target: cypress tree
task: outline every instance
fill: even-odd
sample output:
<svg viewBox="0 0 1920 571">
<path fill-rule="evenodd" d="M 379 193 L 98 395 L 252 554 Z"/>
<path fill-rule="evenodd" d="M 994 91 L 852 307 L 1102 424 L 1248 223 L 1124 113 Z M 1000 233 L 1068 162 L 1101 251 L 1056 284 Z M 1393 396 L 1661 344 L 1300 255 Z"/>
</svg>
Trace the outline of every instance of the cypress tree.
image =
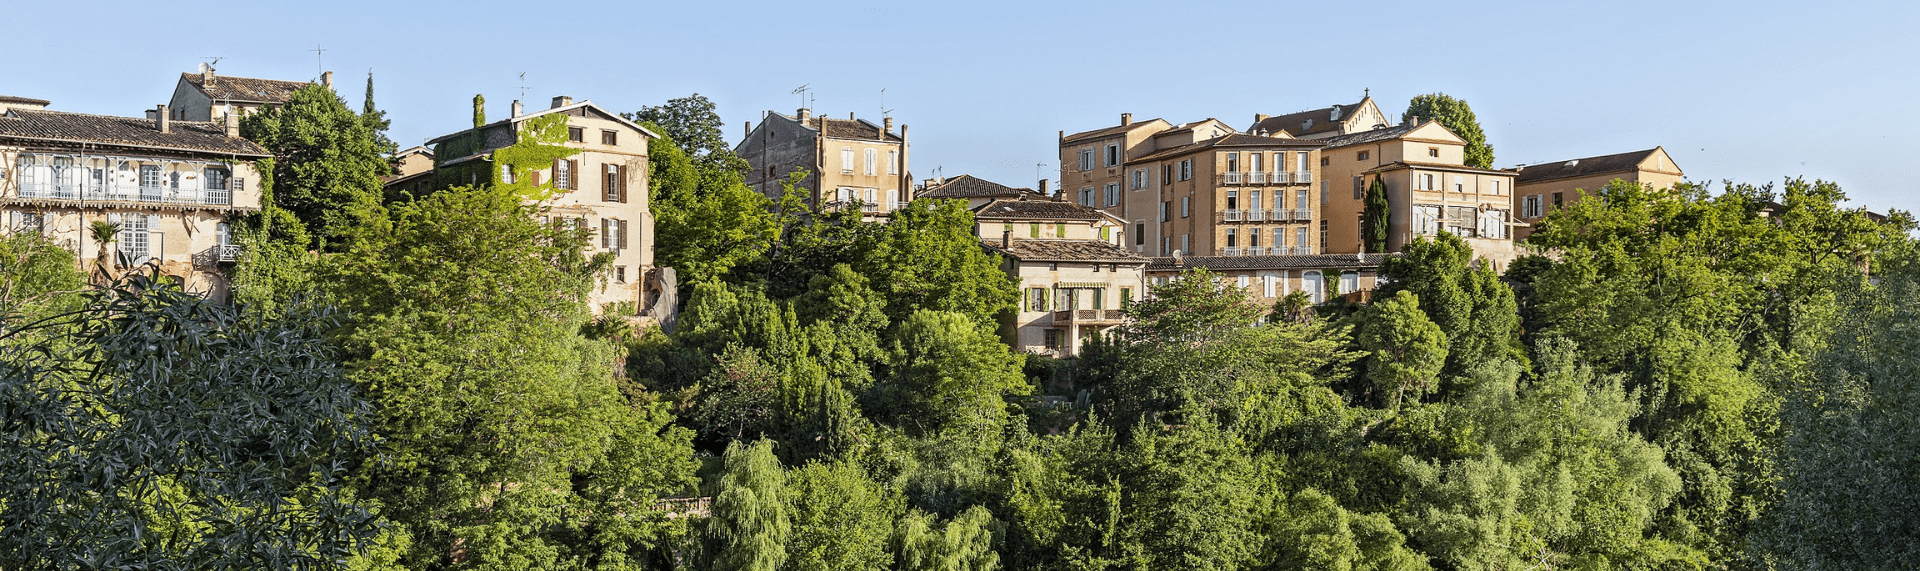
<svg viewBox="0 0 1920 571">
<path fill-rule="evenodd" d="M 1387 195 L 1387 189 L 1382 179 L 1377 176 L 1368 188 L 1364 197 L 1364 206 L 1361 233 L 1364 251 L 1368 253 L 1384 253 L 1388 249 L 1391 224 L 1391 213 Z"/>
<path fill-rule="evenodd" d="M 385 112 L 377 109 L 374 102 L 374 90 L 373 77 L 370 69 L 367 80 L 362 112 L 360 116 L 361 121 L 373 134 L 376 146 L 380 152 L 390 156 L 398 151 L 397 144 L 386 135 L 392 121 L 385 117 Z"/>
</svg>

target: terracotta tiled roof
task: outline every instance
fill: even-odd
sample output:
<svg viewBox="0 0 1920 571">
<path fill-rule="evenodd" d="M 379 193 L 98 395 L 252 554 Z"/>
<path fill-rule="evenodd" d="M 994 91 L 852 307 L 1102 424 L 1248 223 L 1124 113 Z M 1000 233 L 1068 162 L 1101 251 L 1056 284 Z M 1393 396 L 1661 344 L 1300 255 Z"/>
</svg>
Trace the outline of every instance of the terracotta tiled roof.
<svg viewBox="0 0 1920 571">
<path fill-rule="evenodd" d="M 46 100 L 15 96 L 4 95 L 0 95 L 0 103 L 23 104 L 30 105 L 45 106 L 50 104 L 50 101 Z"/>
<path fill-rule="evenodd" d="M 1130 163 L 1150 161 L 1215 148 L 1265 147 L 1279 146 L 1309 148 L 1317 148 L 1325 145 L 1321 141 L 1283 137 L 1260 136 L 1235 133 L 1196 143 L 1170 148 L 1142 157 L 1128 160 Z"/>
<path fill-rule="evenodd" d="M 204 82 L 201 73 L 183 73 L 182 78 L 214 100 L 262 103 L 285 103 L 291 99 L 293 92 L 312 84 L 311 82 L 288 81 L 224 76 L 215 75 L 210 83 Z"/>
<path fill-rule="evenodd" d="M 209 122 L 171 121 L 169 133 L 158 132 L 153 119 L 93 115 L 41 110 L 13 109 L 0 118 L 0 137 L 47 141 L 78 142 L 151 149 L 160 149 L 248 156 L 268 156 L 268 152 L 252 142 L 238 137 L 228 137 L 222 125 Z"/>
<path fill-rule="evenodd" d="M 915 193 L 917 198 L 1016 198 L 1026 194 L 1035 194 L 1030 189 L 1010 187 L 968 175 L 963 174 Z"/>
<path fill-rule="evenodd" d="M 1340 125 L 1351 118 L 1354 112 L 1367 102 L 1365 98 L 1354 104 L 1333 106 L 1271 117 L 1253 124 L 1248 130 L 1256 133 L 1264 129 L 1270 133 L 1278 133 L 1283 131 L 1297 137 L 1336 131 L 1340 130 Z M 1342 110 L 1338 120 L 1333 118 L 1333 111 L 1336 106 Z M 1309 120 L 1313 122 L 1304 128 L 1302 124 Z"/>
<path fill-rule="evenodd" d="M 1511 175 L 1515 174 L 1513 170 L 1486 169 L 1452 164 L 1404 161 L 1396 161 L 1378 166 L 1363 172 L 1362 174 L 1368 174 L 1410 168 L 1479 174 L 1498 175 Z"/>
<path fill-rule="evenodd" d="M 1521 167 L 1515 182 L 1526 183 L 1553 179 L 1581 177 L 1607 173 L 1631 171 L 1640 163 L 1659 149 L 1655 148 L 1639 151 L 1545 163 Z"/>
<path fill-rule="evenodd" d="M 1069 202 L 1033 195 L 1033 198 L 1015 199 L 996 199 L 973 209 L 976 220 L 1100 220 L 1108 216 L 1097 210 Z"/>
<path fill-rule="evenodd" d="M 850 139 L 893 141 L 902 140 L 896 135 L 885 131 L 879 126 L 860 120 L 833 119 L 822 117 L 814 117 L 809 119 L 807 126 L 820 132 L 827 137 Z"/>
<path fill-rule="evenodd" d="M 1151 271 L 1181 271 L 1191 268 L 1204 268 L 1210 270 L 1324 269 L 1378 268 L 1386 257 L 1400 254 L 1321 254 L 1314 255 L 1256 256 L 1186 256 L 1178 260 L 1170 257 L 1151 258 L 1151 262 L 1147 269 Z"/>
<path fill-rule="evenodd" d="M 1060 142 L 1065 143 L 1089 139 L 1101 138 L 1114 135 L 1141 128 L 1156 122 L 1167 124 L 1162 119 L 1156 118 L 1143 121 L 1138 121 L 1125 125 L 1120 125 L 1089 131 L 1065 135 Z"/>
<path fill-rule="evenodd" d="M 981 240 L 982 245 L 990 251 L 1027 261 L 1074 261 L 1146 264 L 1149 260 L 1130 251 L 1100 240 L 1078 239 L 1016 239 L 1003 246 L 999 240 Z"/>
<path fill-rule="evenodd" d="M 1370 143 L 1402 137 L 1411 132 L 1416 126 L 1403 124 L 1396 126 L 1372 129 L 1365 131 L 1319 139 L 1329 148 L 1331 148 Z"/>
</svg>

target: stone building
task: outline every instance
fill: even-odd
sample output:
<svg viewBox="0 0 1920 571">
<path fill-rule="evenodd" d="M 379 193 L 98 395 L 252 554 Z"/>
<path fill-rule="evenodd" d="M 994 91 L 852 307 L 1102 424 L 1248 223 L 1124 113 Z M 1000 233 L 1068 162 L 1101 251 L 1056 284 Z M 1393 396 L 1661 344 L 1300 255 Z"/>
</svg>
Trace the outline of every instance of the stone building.
<svg viewBox="0 0 1920 571">
<path fill-rule="evenodd" d="M 849 114 L 847 120 L 813 116 L 810 109 L 802 108 L 793 117 L 769 111 L 757 127 L 749 123 L 744 138 L 733 151 L 751 165 L 745 183 L 765 196 L 777 200 L 783 191 L 781 183 L 791 173 L 802 171 L 808 173 L 798 187 L 806 192 L 808 203 L 824 209 L 846 208 L 858 204 L 867 215 L 883 216 L 913 200 L 906 124 L 896 133 L 890 116 L 877 125 Z"/>
<path fill-rule="evenodd" d="M 1320 158 L 1325 176 L 1320 185 L 1326 200 L 1323 225 L 1327 236 L 1325 253 L 1348 254 L 1364 251 L 1360 231 L 1366 190 L 1377 177 L 1385 183 L 1390 209 L 1387 252 L 1397 252 L 1415 238 L 1436 236 L 1443 229 L 1465 239 L 1477 255 L 1501 270 L 1516 256 L 1512 229 L 1519 222 L 1513 218 L 1514 171 L 1469 167 L 1464 164 L 1466 142 L 1437 122 L 1410 117 L 1407 123 L 1321 138 L 1325 145 Z"/>
<path fill-rule="evenodd" d="M 218 76 L 210 65 L 202 64 L 198 73 L 182 73 L 168 105 L 175 120 L 223 122 L 226 115 L 233 114 L 240 116 L 257 111 L 261 106 L 285 104 L 296 91 L 313 83 L 309 82 Z M 321 84 L 331 89 L 332 71 L 321 74 Z"/>
<path fill-rule="evenodd" d="M 1520 167 L 1515 181 L 1519 218 L 1528 224 L 1537 223 L 1550 211 L 1578 201 L 1587 194 L 1596 192 L 1615 180 L 1637 183 L 1656 189 L 1670 188 L 1684 181 L 1684 173 L 1662 146 L 1640 151 L 1543 163 Z M 1524 240 L 1531 232 L 1531 228 L 1520 228 L 1515 239 Z"/>
<path fill-rule="evenodd" d="M 568 139 L 563 144 L 580 152 L 528 173 L 534 185 L 552 189 L 553 196 L 541 203 L 550 222 L 571 221 L 592 231 L 591 254 L 605 252 L 615 256 L 589 299 L 595 313 L 667 319 L 653 306 L 674 286 L 654 264 L 654 222 L 648 204 L 648 141 L 659 136 L 589 101 L 575 103 L 569 96 L 554 97 L 550 108 L 529 113 L 515 100 L 510 117 L 430 140 L 433 170 L 397 178 L 388 183 L 388 195 L 402 190 L 419 195 L 456 185 L 484 186 L 500 182 L 513 182 L 502 166 L 493 162 L 495 152 L 520 142 L 527 121 L 553 115 L 565 116 Z"/>
<path fill-rule="evenodd" d="M 987 250 L 1002 256 L 1002 269 L 1017 282 L 1021 296 L 1017 309 L 1003 318 L 1001 335 L 1016 351 L 1065 357 L 1076 355 L 1086 339 L 1110 331 L 1121 324 L 1124 304 L 1145 292 L 1144 269 L 1149 260 L 1119 246 L 1126 238 L 1121 219 L 1098 210 L 1030 192 L 1010 198 L 992 198 L 973 208 L 978 234 Z"/>
<path fill-rule="evenodd" d="M 176 120 L 166 105 L 157 106 L 149 118 L 106 116 L 45 110 L 46 101 L 1 97 L 9 106 L 0 117 L 0 221 L 5 232 L 39 232 L 76 254 L 83 268 L 90 271 L 103 265 L 125 268 L 152 263 L 191 290 L 224 300 L 230 288 L 221 265 L 239 257 L 227 219 L 232 215 L 260 210 L 260 180 L 251 162 L 269 156 L 266 150 L 238 136 L 237 116 L 229 115 L 223 123 Z M 118 264 L 99 264 L 100 244 L 95 242 L 89 227 L 100 220 L 117 225 L 118 233 L 106 252 Z"/>
<path fill-rule="evenodd" d="M 1010 187 L 968 175 L 963 174 L 952 178 L 929 179 L 914 191 L 915 199 L 952 199 L 968 201 L 968 208 L 976 208 L 996 199 L 1018 199 L 1037 195 L 1045 196 L 1045 181 L 1041 181 L 1042 191 L 1037 193 L 1031 189 Z"/>
</svg>

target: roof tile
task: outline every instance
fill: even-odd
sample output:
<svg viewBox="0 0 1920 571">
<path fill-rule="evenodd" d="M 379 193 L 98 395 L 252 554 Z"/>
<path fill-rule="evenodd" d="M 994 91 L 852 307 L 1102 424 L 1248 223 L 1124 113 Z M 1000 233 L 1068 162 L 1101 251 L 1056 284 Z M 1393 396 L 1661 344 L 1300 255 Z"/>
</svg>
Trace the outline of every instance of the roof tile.
<svg viewBox="0 0 1920 571">
<path fill-rule="evenodd" d="M 252 156 L 268 156 L 268 152 L 245 138 L 227 136 L 223 125 L 207 122 L 171 120 L 169 133 L 158 132 L 153 119 L 107 116 L 40 110 L 13 109 L 0 118 L 0 138 L 13 138 L 81 142 L 129 147 Z"/>
</svg>

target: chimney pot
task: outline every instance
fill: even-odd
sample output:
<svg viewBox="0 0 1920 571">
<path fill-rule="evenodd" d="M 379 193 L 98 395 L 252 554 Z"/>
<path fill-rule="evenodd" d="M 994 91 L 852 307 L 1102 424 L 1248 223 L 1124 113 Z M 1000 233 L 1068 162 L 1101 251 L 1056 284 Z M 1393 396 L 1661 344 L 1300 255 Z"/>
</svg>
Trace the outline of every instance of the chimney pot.
<svg viewBox="0 0 1920 571">
<path fill-rule="evenodd" d="M 228 137 L 235 138 L 240 137 L 238 119 L 237 113 L 227 113 L 223 115 L 224 123 L 224 129 Z"/>
<path fill-rule="evenodd" d="M 1418 126 L 1420 123 L 1420 117 L 1417 115 L 1411 115 L 1409 124 L 1413 126 Z"/>
<path fill-rule="evenodd" d="M 1132 117 L 1131 113 L 1121 113 L 1121 119 L 1120 124 L 1123 126 L 1130 125 L 1132 122 Z"/>
<path fill-rule="evenodd" d="M 801 107 L 796 112 L 797 119 L 803 124 L 809 120 L 811 116 L 809 108 Z"/>
<path fill-rule="evenodd" d="M 156 128 L 160 133 L 170 133 L 170 119 L 171 119 L 167 105 L 161 104 L 156 106 L 154 113 L 156 120 Z"/>
<path fill-rule="evenodd" d="M 516 118 L 524 115 L 523 103 L 519 100 L 513 100 L 511 106 L 511 116 Z"/>
<path fill-rule="evenodd" d="M 551 108 L 557 108 L 574 104 L 572 98 L 569 96 L 561 95 L 563 96 L 556 96 L 552 99 Z"/>
<path fill-rule="evenodd" d="M 1049 180 L 1045 179 L 1041 179 L 1038 183 L 1039 193 L 1044 196 L 1048 194 L 1048 190 Z"/>
<path fill-rule="evenodd" d="M 751 121 L 743 122 L 743 139 L 751 134 L 752 129 L 752 125 Z"/>
<path fill-rule="evenodd" d="M 333 75 L 331 71 L 326 71 L 321 74 L 321 84 L 330 90 L 333 88 L 332 75 Z"/>
<path fill-rule="evenodd" d="M 849 112 L 849 115 L 848 120 L 851 121 L 856 119 L 854 112 Z"/>
<path fill-rule="evenodd" d="M 883 117 L 883 128 L 885 132 L 890 133 L 893 131 L 893 119 L 890 117 Z"/>
<path fill-rule="evenodd" d="M 199 67 L 199 70 L 202 77 L 202 82 L 203 86 L 212 84 L 214 76 L 214 71 L 210 64 L 202 62 Z"/>
<path fill-rule="evenodd" d="M 1011 247 L 1010 246 L 1012 231 L 1008 230 L 1003 230 L 1001 244 L 1002 249 Z"/>
</svg>

